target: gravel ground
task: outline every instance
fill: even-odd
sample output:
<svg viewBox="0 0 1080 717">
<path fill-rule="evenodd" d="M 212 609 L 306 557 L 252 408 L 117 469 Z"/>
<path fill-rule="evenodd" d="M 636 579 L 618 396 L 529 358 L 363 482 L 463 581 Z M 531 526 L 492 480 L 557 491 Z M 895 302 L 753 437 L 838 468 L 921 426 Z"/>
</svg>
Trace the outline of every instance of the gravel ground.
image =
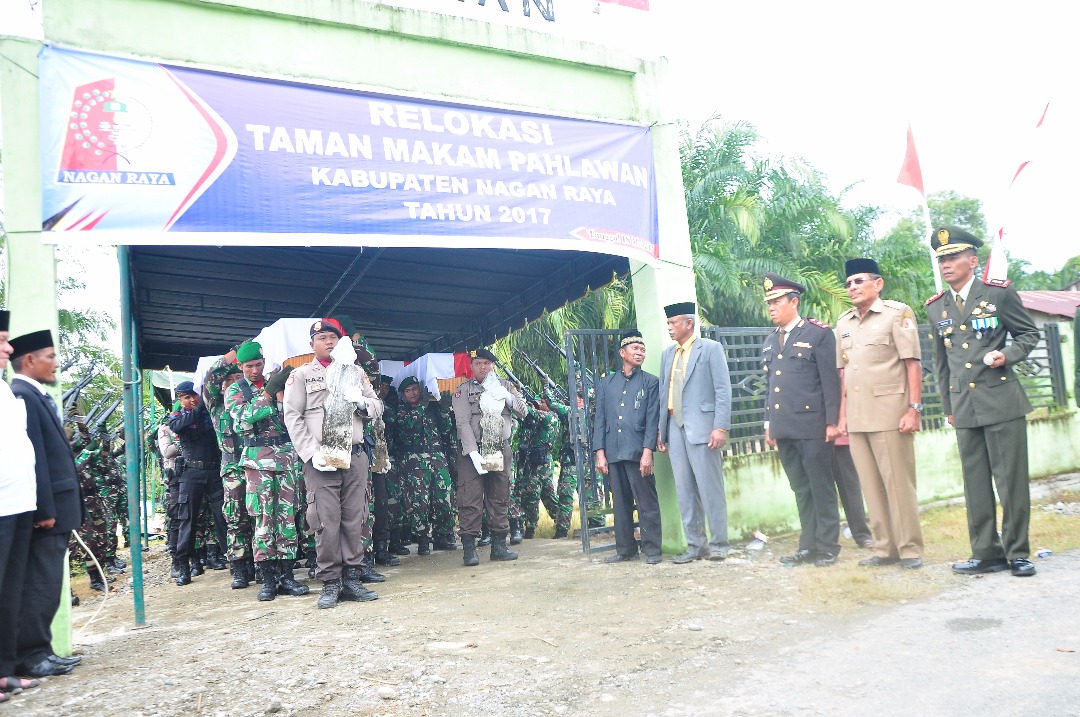
<svg viewBox="0 0 1080 717">
<path fill-rule="evenodd" d="M 869 553 L 848 546 L 838 568 L 782 568 L 775 559 L 793 549 L 790 540 L 770 543 L 765 550 L 739 552 L 723 563 L 604 565 L 601 554 L 589 559 L 573 541 L 529 540 L 517 562 L 463 568 L 460 551 L 404 558 L 373 603 L 346 603 L 322 612 L 315 608 L 316 593 L 259 604 L 254 589 L 230 590 L 228 573 L 210 571 L 182 589 L 167 580 L 168 564 L 160 546 L 152 549 L 145 564 L 147 627 L 133 629 L 130 591 L 114 594 L 93 624 L 80 632 L 102 600 L 92 597 L 75 609 L 76 641 L 84 662 L 75 672 L 13 697 L 0 711 L 27 717 L 63 715 L 371 715 L 468 716 L 603 715 L 711 716 L 854 715 L 1080 714 L 1080 628 L 1080 551 L 1038 560 L 1039 576 L 1021 581 L 1004 573 L 976 578 L 952 576 L 947 562 L 929 562 L 922 571 L 866 570 L 853 565 Z M 834 593 L 830 571 L 849 570 L 870 591 L 879 587 L 893 598 L 852 601 Z M 1039 508 L 1078 517 L 1080 503 L 1064 502 Z"/>
</svg>

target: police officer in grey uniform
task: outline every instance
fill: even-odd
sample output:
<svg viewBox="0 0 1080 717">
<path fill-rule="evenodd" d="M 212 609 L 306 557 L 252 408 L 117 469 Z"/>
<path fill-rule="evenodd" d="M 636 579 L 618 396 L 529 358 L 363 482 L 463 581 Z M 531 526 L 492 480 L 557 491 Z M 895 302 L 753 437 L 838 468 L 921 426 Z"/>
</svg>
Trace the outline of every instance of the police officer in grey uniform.
<svg viewBox="0 0 1080 717">
<path fill-rule="evenodd" d="M 778 447 L 780 459 L 795 496 L 802 530 L 798 550 L 794 555 L 781 558 L 781 562 L 790 566 L 812 563 L 820 568 L 834 564 L 839 553 L 839 512 L 836 486 L 832 471 L 833 457 L 831 442 L 839 436 L 840 378 L 835 363 L 835 337 L 830 327 L 814 320 L 800 317 L 798 311 L 801 295 L 807 290 L 802 285 L 772 273 L 766 273 L 763 282 L 770 318 L 778 328 L 764 339 L 762 355 L 768 385 L 765 415 L 766 443 Z"/>
<path fill-rule="evenodd" d="M 661 516 L 653 472 L 653 454 L 656 448 L 659 422 L 659 378 L 640 369 L 645 357 L 645 343 L 638 330 L 632 329 L 623 334 L 620 343 L 621 370 L 600 380 L 597 394 L 592 446 L 596 454 L 596 469 L 609 478 L 614 507 L 616 554 L 605 561 L 611 563 L 637 559 L 637 545 L 634 538 L 633 513 L 636 502 L 641 532 L 641 546 L 648 564 L 659 564 L 662 559 L 661 536 Z"/>
<path fill-rule="evenodd" d="M 1029 557 L 1030 492 L 1027 447 L 1026 414 L 1033 409 L 1012 367 L 1027 357 L 1041 339 L 1039 331 L 1008 280 L 982 280 L 975 274 L 980 261 L 975 250 L 984 242 L 956 226 L 942 226 L 931 235 L 931 247 L 936 251 L 939 269 L 948 288 L 926 301 L 934 345 L 943 410 L 956 431 L 963 472 L 972 558 L 952 565 L 955 573 L 976 574 L 1009 570 L 1017 577 L 1033 576 L 1036 571 Z M 999 537 L 996 519 L 995 484 L 1002 503 L 1003 519 Z M 1013 342 L 1006 346 L 1007 335 Z"/>
<path fill-rule="evenodd" d="M 484 468 L 479 450 L 483 438 L 492 438 L 483 435 L 481 424 L 482 413 L 481 398 L 485 392 L 484 381 L 493 370 L 497 358 L 489 351 L 482 348 L 470 352 L 473 378 L 459 386 L 452 399 L 452 407 L 460 445 L 457 492 L 459 528 L 462 539 L 464 565 L 473 566 L 480 563 L 476 552 L 477 538 L 481 535 L 482 516 L 486 515 L 492 537 L 490 559 L 494 561 L 514 560 L 518 555 L 509 550 L 506 543 L 509 530 L 508 512 L 510 500 L 510 470 L 513 459 L 510 448 L 512 414 L 523 420 L 527 413 L 526 405 L 511 383 L 503 378 L 498 381 L 506 393 L 501 414 L 502 425 L 500 443 L 502 447 L 503 471 L 489 471 Z"/>
</svg>

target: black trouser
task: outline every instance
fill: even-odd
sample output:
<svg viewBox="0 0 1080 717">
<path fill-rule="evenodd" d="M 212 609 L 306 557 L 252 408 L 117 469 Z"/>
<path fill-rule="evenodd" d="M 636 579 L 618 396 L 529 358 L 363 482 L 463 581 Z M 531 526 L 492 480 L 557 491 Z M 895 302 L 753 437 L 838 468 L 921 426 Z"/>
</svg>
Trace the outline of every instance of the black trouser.
<svg viewBox="0 0 1080 717">
<path fill-rule="evenodd" d="M 822 438 L 811 439 L 777 439 L 779 456 L 792 489 L 795 494 L 801 527 L 799 549 L 839 554 L 839 513 L 836 484 L 832 473 L 833 447 Z"/>
<path fill-rule="evenodd" d="M 866 511 L 858 473 L 851 454 L 850 445 L 833 445 L 833 470 L 840 499 L 853 538 L 860 546 L 874 538 L 867 522 Z"/>
<path fill-rule="evenodd" d="M 0 677 L 14 675 L 17 662 L 16 646 L 16 635 L 33 528 L 33 510 L 0 518 Z"/>
<path fill-rule="evenodd" d="M 168 477 L 165 500 L 165 507 L 167 520 L 166 529 L 166 541 L 169 552 L 174 556 L 176 555 L 177 538 L 179 527 L 179 521 L 177 513 L 177 509 L 179 497 L 179 486 L 178 477 L 174 474 Z"/>
<path fill-rule="evenodd" d="M 175 556 L 179 558 L 191 558 L 194 548 L 196 527 L 204 499 L 209 505 L 214 525 L 215 534 L 219 546 L 228 546 L 227 535 L 227 526 L 222 510 L 224 495 L 223 485 L 217 470 L 204 470 L 188 468 L 183 475 L 179 484 L 177 512 L 179 523 L 179 529 Z"/>
<path fill-rule="evenodd" d="M 388 473 L 376 473 L 371 473 L 374 496 L 374 506 L 373 541 L 390 541 L 389 494 L 387 484 Z"/>
<path fill-rule="evenodd" d="M 609 464 L 608 483 L 611 489 L 613 498 L 615 535 L 617 552 L 621 555 L 632 556 L 637 554 L 637 546 L 635 542 L 633 513 L 636 502 L 641 536 L 641 549 L 647 556 L 658 556 L 662 555 L 661 538 L 661 516 L 654 476 L 641 476 L 639 461 L 617 461 Z"/>
<path fill-rule="evenodd" d="M 23 665 L 37 664 L 52 653 L 52 640 L 51 625 L 60 604 L 64 573 L 67 567 L 65 557 L 71 532 L 65 531 L 59 533 L 40 536 L 31 539 L 23 592 L 19 615 L 16 653 L 18 662 Z"/>
</svg>

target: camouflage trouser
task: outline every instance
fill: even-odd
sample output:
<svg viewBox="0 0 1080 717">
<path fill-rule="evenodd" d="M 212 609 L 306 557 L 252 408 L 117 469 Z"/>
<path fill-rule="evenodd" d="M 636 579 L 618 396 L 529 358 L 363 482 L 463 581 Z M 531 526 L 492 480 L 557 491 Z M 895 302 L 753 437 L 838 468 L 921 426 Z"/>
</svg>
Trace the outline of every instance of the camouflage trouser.
<svg viewBox="0 0 1080 717">
<path fill-rule="evenodd" d="M 514 493 L 521 510 L 522 528 L 536 528 L 539 518 L 539 505 L 544 489 L 552 491 L 553 475 L 553 468 L 550 455 L 533 452 L 530 460 L 523 465 L 523 469 L 514 487 Z"/>
<path fill-rule="evenodd" d="M 541 498 L 549 515 L 555 522 L 556 528 L 569 531 L 572 516 L 577 485 L 576 469 L 574 463 L 568 461 L 560 464 L 559 476 L 557 486 L 553 487 L 550 478 L 544 483 Z"/>
<path fill-rule="evenodd" d="M 451 480 L 444 458 L 440 454 L 426 453 L 411 453 L 405 455 L 402 464 L 398 467 L 401 483 L 403 502 L 402 519 L 406 534 L 430 536 L 429 530 L 433 524 L 443 532 L 453 532 L 454 518 L 452 505 Z"/>
<path fill-rule="evenodd" d="M 98 508 L 104 522 L 104 554 L 107 560 L 115 557 L 117 548 L 116 527 L 116 518 L 112 504 L 113 492 L 107 476 L 95 476 L 95 491 L 98 502 Z"/>
<path fill-rule="evenodd" d="M 368 506 L 368 514 L 361 529 L 360 536 L 362 546 L 365 553 L 371 550 L 373 539 L 375 516 L 375 492 L 374 488 L 375 476 L 385 474 L 375 474 L 369 472 L 369 478 L 365 496 L 365 500 Z"/>
<path fill-rule="evenodd" d="M 209 505 L 205 497 L 200 505 L 194 507 L 198 512 L 196 523 L 194 549 L 199 550 L 212 543 L 217 543 L 214 531 L 212 516 Z"/>
<path fill-rule="evenodd" d="M 127 490 L 126 483 L 121 483 L 114 477 L 108 484 L 106 501 L 111 517 L 110 523 L 113 527 L 109 535 L 110 555 L 115 555 L 118 545 L 117 533 L 116 529 L 118 525 L 121 532 L 126 538 L 129 532 Z"/>
<path fill-rule="evenodd" d="M 316 539 L 314 529 L 309 526 L 307 515 L 307 509 L 309 504 L 305 479 L 302 467 L 297 470 L 298 475 L 296 492 L 297 500 L 296 528 L 298 539 L 298 556 L 314 556 L 316 552 Z"/>
<path fill-rule="evenodd" d="M 401 459 L 395 456 L 392 470 L 386 473 L 387 505 L 390 529 L 400 531 L 407 543 L 409 536 L 403 532 L 404 528 L 403 493 L 401 471 Z"/>
<path fill-rule="evenodd" d="M 514 457 L 513 464 L 507 472 L 510 482 L 510 499 L 508 509 L 508 516 L 510 520 L 515 520 L 520 521 L 523 514 L 518 492 L 516 487 L 519 481 L 523 480 L 524 464 L 517 459 L 518 453 L 513 453 Z"/>
<path fill-rule="evenodd" d="M 107 534 L 106 505 L 100 494 L 88 489 L 85 493 L 86 520 L 78 530 L 79 536 L 100 563 L 104 564 L 107 546 Z M 90 567 L 94 561 L 73 536 L 69 539 L 69 548 L 73 559 L 80 557 Z"/>
<path fill-rule="evenodd" d="M 281 471 L 267 471 L 244 467 L 246 486 L 246 501 L 248 513 L 254 518 L 255 526 L 252 543 L 255 560 L 259 562 L 267 560 L 290 560 L 295 558 L 297 549 L 296 517 L 298 506 L 296 492 L 300 470 L 299 464 L 295 464 Z"/>
<path fill-rule="evenodd" d="M 246 508 L 246 482 L 243 469 L 238 463 L 222 462 L 221 474 L 224 490 L 223 514 L 226 518 L 228 538 L 228 560 L 238 560 L 250 554 L 253 529 L 253 521 Z"/>
</svg>

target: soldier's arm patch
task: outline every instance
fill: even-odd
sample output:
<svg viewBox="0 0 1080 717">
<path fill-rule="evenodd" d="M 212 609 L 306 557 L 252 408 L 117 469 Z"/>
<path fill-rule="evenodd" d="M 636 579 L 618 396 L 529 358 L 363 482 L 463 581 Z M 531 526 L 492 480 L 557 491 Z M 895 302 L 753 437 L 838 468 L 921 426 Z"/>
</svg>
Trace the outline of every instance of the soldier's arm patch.
<svg viewBox="0 0 1080 717">
<path fill-rule="evenodd" d="M 829 324 L 821 322 L 813 318 L 808 318 L 807 321 L 812 324 L 820 328 L 827 329 L 831 329 L 831 326 Z"/>
<path fill-rule="evenodd" d="M 926 300 L 924 305 L 927 306 L 939 299 L 946 294 L 946 290 L 943 289 L 942 291 Z"/>
</svg>

